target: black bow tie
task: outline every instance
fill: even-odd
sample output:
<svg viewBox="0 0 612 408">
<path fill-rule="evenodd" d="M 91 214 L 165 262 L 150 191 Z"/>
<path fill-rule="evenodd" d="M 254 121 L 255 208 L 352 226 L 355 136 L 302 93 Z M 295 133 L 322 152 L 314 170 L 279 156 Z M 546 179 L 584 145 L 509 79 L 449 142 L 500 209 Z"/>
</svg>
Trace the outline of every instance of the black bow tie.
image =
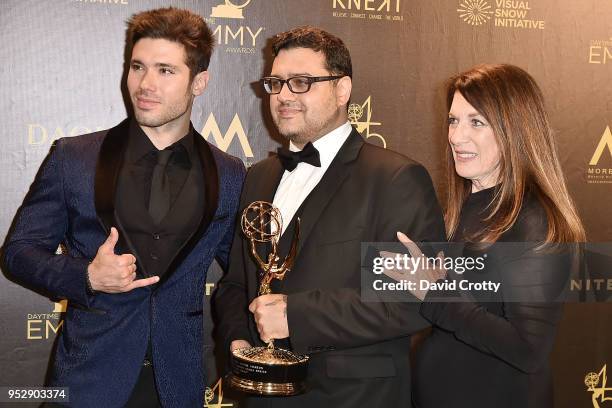
<svg viewBox="0 0 612 408">
<path fill-rule="evenodd" d="M 316 167 L 321 167 L 319 152 L 310 141 L 309 141 L 301 151 L 293 152 L 286 148 L 278 148 L 278 156 L 284 168 L 290 172 L 294 170 L 300 162 L 304 162 Z"/>
</svg>

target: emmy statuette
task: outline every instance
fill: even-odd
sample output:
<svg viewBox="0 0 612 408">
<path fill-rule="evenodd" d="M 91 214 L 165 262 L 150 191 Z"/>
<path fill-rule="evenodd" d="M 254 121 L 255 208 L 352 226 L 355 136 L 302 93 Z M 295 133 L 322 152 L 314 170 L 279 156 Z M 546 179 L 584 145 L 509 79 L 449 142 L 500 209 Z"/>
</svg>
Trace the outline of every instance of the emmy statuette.
<svg viewBox="0 0 612 408">
<path fill-rule="evenodd" d="M 305 390 L 305 381 L 309 356 L 294 355 L 291 351 L 274 347 L 272 339 L 266 347 L 257 347 L 237 349 L 232 352 L 231 365 L 230 386 L 247 393 L 271 396 L 288 396 L 298 394 Z M 298 217 L 289 252 L 281 264 L 278 254 L 278 243 L 282 230 L 282 217 L 279 209 L 269 202 L 257 201 L 250 204 L 243 212 L 241 218 L 241 228 L 249 243 L 251 256 L 257 264 L 261 273 L 260 277 L 259 296 L 272 293 L 270 285 L 273 279 L 282 280 L 294 264 L 299 236 L 300 221 Z M 257 251 L 257 244 L 272 245 L 266 261 L 262 259 Z"/>
</svg>

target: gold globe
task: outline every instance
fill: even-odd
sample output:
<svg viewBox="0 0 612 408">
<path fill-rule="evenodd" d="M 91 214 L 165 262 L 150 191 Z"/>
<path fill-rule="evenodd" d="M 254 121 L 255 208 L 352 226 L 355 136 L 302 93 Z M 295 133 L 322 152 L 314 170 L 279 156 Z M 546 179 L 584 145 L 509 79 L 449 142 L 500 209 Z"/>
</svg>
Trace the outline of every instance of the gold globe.
<svg viewBox="0 0 612 408">
<path fill-rule="evenodd" d="M 265 243 L 273 241 L 276 242 L 281 233 L 283 224 L 282 217 L 279 209 L 268 202 L 262 201 L 255 201 L 248 206 L 242 213 L 241 222 L 242 230 L 247 238 L 254 240 L 261 243 Z"/>
<path fill-rule="evenodd" d="M 599 383 L 599 376 L 598 374 L 594 372 L 589 372 L 585 377 L 584 382 L 586 386 L 587 386 L 589 391 L 593 390 L 595 386 Z"/>
<path fill-rule="evenodd" d="M 348 108 L 348 116 L 351 123 L 357 122 L 362 116 L 363 114 L 363 108 L 358 104 L 350 104 Z"/>
</svg>

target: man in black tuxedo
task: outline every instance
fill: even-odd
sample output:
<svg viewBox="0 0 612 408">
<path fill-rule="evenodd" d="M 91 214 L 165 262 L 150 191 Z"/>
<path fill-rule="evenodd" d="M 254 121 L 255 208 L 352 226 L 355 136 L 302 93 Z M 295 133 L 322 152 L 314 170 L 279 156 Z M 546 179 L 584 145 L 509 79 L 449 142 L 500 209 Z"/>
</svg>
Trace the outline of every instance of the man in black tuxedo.
<svg viewBox="0 0 612 408">
<path fill-rule="evenodd" d="M 411 303 L 363 302 L 360 296 L 360 242 L 395 242 L 397 231 L 403 231 L 416 241 L 444 241 L 443 219 L 430 178 L 424 167 L 401 155 L 366 143 L 348 121 L 347 109 L 352 87 L 350 55 L 342 40 L 318 28 L 301 27 L 276 35 L 273 41 L 274 60 L 271 74 L 261 81 L 269 94 L 272 117 L 281 134 L 289 140 L 289 148 L 257 164 L 248 172 L 241 199 L 241 209 L 258 200 L 270 201 L 279 208 L 286 223 L 279 245 L 282 257 L 287 253 L 297 217 L 301 218 L 300 237 L 295 265 L 282 281 L 272 281 L 273 294 L 257 297 L 259 272 L 249 253 L 248 244 L 239 230 L 235 235 L 228 274 L 219 283 L 215 301 L 219 320 L 219 330 L 231 350 L 276 339 L 275 344 L 310 356 L 307 393 L 285 398 L 251 398 L 248 406 L 293 407 L 410 407 L 410 370 L 409 363 L 410 335 L 428 325 L 418 314 L 418 305 Z"/>
</svg>

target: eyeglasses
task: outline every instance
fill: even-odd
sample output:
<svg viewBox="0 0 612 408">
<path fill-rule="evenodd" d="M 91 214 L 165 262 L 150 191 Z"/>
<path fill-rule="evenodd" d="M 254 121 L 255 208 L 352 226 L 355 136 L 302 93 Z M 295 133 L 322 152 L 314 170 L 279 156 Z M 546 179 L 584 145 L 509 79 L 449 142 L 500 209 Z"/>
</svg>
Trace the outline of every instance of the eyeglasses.
<svg viewBox="0 0 612 408">
<path fill-rule="evenodd" d="M 274 77 L 265 77 L 261 79 L 265 90 L 269 94 L 279 94 L 281 91 L 284 84 L 287 83 L 288 88 L 292 93 L 299 94 L 308 92 L 310 90 L 312 83 L 319 82 L 330 81 L 342 78 L 344 76 L 322 76 L 318 77 L 302 76 L 297 76 L 286 79 L 286 80 Z"/>
</svg>

